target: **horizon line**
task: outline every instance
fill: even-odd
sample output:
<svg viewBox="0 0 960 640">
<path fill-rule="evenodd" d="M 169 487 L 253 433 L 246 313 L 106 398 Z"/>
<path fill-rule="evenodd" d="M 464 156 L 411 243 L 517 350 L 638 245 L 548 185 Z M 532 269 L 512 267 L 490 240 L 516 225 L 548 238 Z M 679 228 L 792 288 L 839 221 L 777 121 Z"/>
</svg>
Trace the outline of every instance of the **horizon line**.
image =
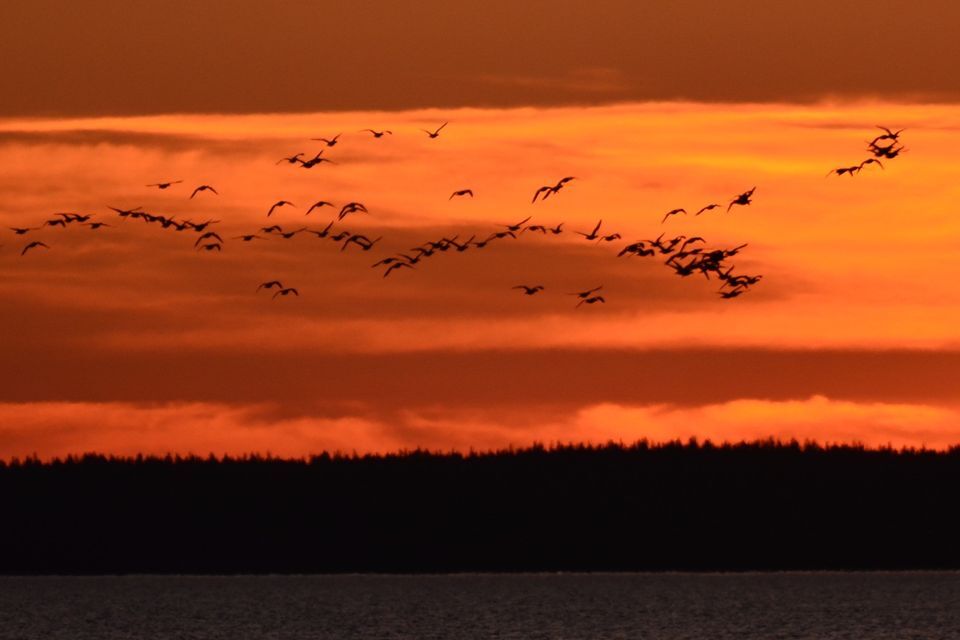
<svg viewBox="0 0 960 640">
<path fill-rule="evenodd" d="M 35 453 L 0 459 L 0 468 L 35 465 L 77 464 L 91 461 L 116 463 L 169 462 L 239 462 L 262 461 L 290 463 L 312 463 L 323 460 L 344 461 L 397 458 L 410 458 L 419 456 L 475 459 L 480 458 L 533 453 L 553 453 L 574 450 L 597 451 L 611 450 L 632 451 L 656 451 L 680 448 L 684 450 L 726 450 L 749 449 L 793 450 L 802 453 L 810 452 L 857 451 L 865 453 L 959 455 L 960 441 L 943 447 L 905 445 L 898 447 L 889 442 L 885 445 L 868 445 L 860 441 L 819 441 L 815 439 L 782 439 L 771 436 L 766 438 L 714 441 L 710 438 L 694 437 L 685 439 L 652 440 L 644 437 L 632 442 L 609 440 L 604 442 L 584 441 L 551 441 L 547 443 L 536 441 L 523 445 L 509 445 L 500 448 L 434 449 L 427 447 L 402 448 L 385 452 L 367 452 L 335 450 L 306 454 L 302 456 L 277 456 L 268 450 L 264 452 L 252 451 L 241 454 L 180 452 L 170 451 L 163 454 L 142 453 L 126 455 L 92 451 L 72 453 L 65 456 L 41 457 Z"/>
</svg>

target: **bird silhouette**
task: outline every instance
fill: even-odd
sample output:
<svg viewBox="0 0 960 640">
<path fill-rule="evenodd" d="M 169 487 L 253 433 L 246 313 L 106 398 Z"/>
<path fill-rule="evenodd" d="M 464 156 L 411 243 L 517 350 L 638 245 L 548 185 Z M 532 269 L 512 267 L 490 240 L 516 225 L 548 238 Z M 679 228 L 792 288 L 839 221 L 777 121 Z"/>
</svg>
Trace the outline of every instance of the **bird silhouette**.
<svg viewBox="0 0 960 640">
<path fill-rule="evenodd" d="M 209 252 L 214 250 L 218 251 L 222 251 L 222 245 L 218 242 L 208 243 L 202 244 L 197 247 L 197 251 L 204 250 Z"/>
<path fill-rule="evenodd" d="M 241 240 L 245 242 L 249 242 L 256 239 L 262 239 L 262 237 L 258 235 L 254 234 L 248 234 L 244 235 L 240 235 L 232 238 Z"/>
<path fill-rule="evenodd" d="M 30 249 L 41 247 L 49 249 L 50 247 L 44 243 L 40 241 L 33 241 L 26 245 L 21 252 L 21 256 L 25 255 Z"/>
<path fill-rule="evenodd" d="M 322 200 L 315 203 L 310 207 L 306 213 L 308 216 L 314 209 L 319 208 L 326 206 L 332 207 L 336 206 L 332 203 L 327 201 Z"/>
<path fill-rule="evenodd" d="M 219 243 L 223 243 L 223 239 L 215 232 L 210 232 L 204 233 L 198 237 L 195 243 L 195 248 L 203 241 L 211 238 L 215 238 Z"/>
<path fill-rule="evenodd" d="M 193 230 L 200 233 L 204 232 L 206 228 L 212 224 L 215 224 L 221 222 L 220 220 L 214 220 L 210 219 L 202 223 L 189 223 Z"/>
<path fill-rule="evenodd" d="M 390 275 L 393 271 L 398 270 L 404 268 L 408 268 L 412 269 L 414 268 L 412 263 L 404 262 L 396 262 L 388 266 L 382 278 L 385 278 Z"/>
<path fill-rule="evenodd" d="M 536 285 L 532 286 L 522 285 L 518 285 L 511 288 L 514 289 L 522 289 L 525 295 L 531 296 L 536 294 L 544 289 L 544 285 Z"/>
<path fill-rule="evenodd" d="M 59 226 L 65 228 L 67 224 L 67 220 L 62 218 L 57 219 L 51 219 L 44 222 L 42 226 Z"/>
<path fill-rule="evenodd" d="M 662 243 L 663 236 L 666 234 L 662 233 L 655 239 L 646 241 L 655 247 L 662 253 L 664 253 L 665 246 Z"/>
<path fill-rule="evenodd" d="M 688 238 L 684 240 L 680 247 L 680 251 L 685 250 L 688 245 L 700 242 L 701 243 L 705 242 L 705 238 L 698 236 L 693 236 L 695 237 Z"/>
<path fill-rule="evenodd" d="M 586 240 L 595 240 L 599 238 L 598 232 L 602 223 L 602 218 L 590 233 L 586 233 L 577 231 L 575 233 L 579 234 L 584 236 Z"/>
<path fill-rule="evenodd" d="M 871 144 L 868 148 L 875 158 L 894 159 L 900 155 L 900 153 L 907 151 L 904 146 L 894 143 L 888 146 L 882 146 Z"/>
<path fill-rule="evenodd" d="M 437 245 L 437 247 L 440 251 L 445 252 L 451 249 L 461 251 L 463 247 L 469 246 L 469 242 L 471 242 L 472 238 L 464 243 L 456 242 L 460 235 L 458 234 L 450 238 L 445 237 L 441 239 Z"/>
<path fill-rule="evenodd" d="M 378 139 L 383 137 L 385 135 L 393 135 L 393 132 L 389 130 L 377 131 L 370 128 L 361 130 L 361 132 L 370 132 L 374 138 Z M 430 137 L 436 137 L 435 135 Z"/>
<path fill-rule="evenodd" d="M 144 212 L 141 216 L 144 221 L 149 224 L 158 223 L 162 223 L 167 220 L 164 216 L 160 215 L 156 215 Z"/>
<path fill-rule="evenodd" d="M 552 194 L 556 194 L 568 183 L 576 178 L 573 176 L 569 176 L 562 179 L 552 186 L 548 185 L 539 188 L 535 193 L 532 200 L 532 204 L 536 202 L 538 198 L 545 200 Z"/>
<path fill-rule="evenodd" d="M 445 252 L 453 245 L 450 244 L 457 239 L 458 235 L 456 235 L 451 239 L 445 238 L 445 237 L 437 241 L 429 241 L 425 243 L 428 247 L 434 250 Z"/>
<path fill-rule="evenodd" d="M 574 293 L 569 293 L 566 295 L 572 295 L 577 296 L 582 299 L 585 299 L 589 297 L 594 293 L 602 289 L 603 285 L 599 286 L 586 291 Z"/>
<path fill-rule="evenodd" d="M 348 246 L 352 243 L 356 244 L 361 247 L 365 251 L 369 251 L 376 243 L 382 239 L 382 236 L 371 241 L 367 236 L 360 234 L 354 234 L 347 238 L 344 242 L 341 248 L 341 252 L 347 249 Z"/>
<path fill-rule="evenodd" d="M 537 224 L 535 225 L 530 225 L 520 230 L 520 234 L 526 231 L 535 232 L 539 232 L 545 235 L 548 231 L 548 227 L 543 225 Z"/>
<path fill-rule="evenodd" d="M 264 282 L 259 285 L 256 290 L 258 292 L 262 289 L 271 289 L 275 288 L 282 289 L 283 287 L 282 283 L 277 280 L 270 281 Z"/>
<path fill-rule="evenodd" d="M 666 213 L 661 223 L 665 223 L 668 218 L 674 215 L 681 214 L 679 213 L 687 214 L 686 210 L 683 208 L 678 208 L 670 211 Z"/>
<path fill-rule="evenodd" d="M 517 223 L 509 225 L 500 225 L 506 227 L 508 231 L 515 232 L 520 231 L 522 225 L 529 221 L 532 216 L 529 216 Z"/>
<path fill-rule="evenodd" d="M 292 156 L 281 158 L 276 164 L 278 165 L 286 161 L 289 164 L 296 164 L 302 161 L 299 159 L 306 154 L 303 152 L 298 153 Z"/>
<path fill-rule="evenodd" d="M 601 242 L 611 242 L 620 239 L 621 235 L 618 233 L 602 236 L 596 241 Z"/>
<path fill-rule="evenodd" d="M 274 293 L 273 298 L 274 299 L 279 296 L 283 296 L 285 297 L 292 293 L 295 296 L 299 297 L 299 291 L 295 288 L 283 288 Z"/>
<path fill-rule="evenodd" d="M 722 205 L 714 203 L 715 204 L 710 204 L 705 206 L 698 210 L 695 216 L 698 216 L 707 211 L 713 210 L 713 209 L 721 207 Z"/>
<path fill-rule="evenodd" d="M 729 291 L 722 291 L 718 292 L 721 298 L 726 299 L 731 299 L 736 297 L 744 293 L 746 290 L 746 288 L 736 288 Z"/>
<path fill-rule="evenodd" d="M 752 196 L 756 189 L 756 187 L 754 187 L 749 190 L 745 192 L 740 194 L 733 199 L 728 206 L 727 211 L 729 211 L 734 205 L 745 206 L 751 204 L 752 200 L 751 201 Z"/>
<path fill-rule="evenodd" d="M 322 231 L 318 231 L 309 229 L 306 229 L 306 232 L 315 234 L 319 238 L 324 238 L 328 237 L 331 229 L 334 224 L 332 220 Z"/>
<path fill-rule="evenodd" d="M 388 266 L 397 262 L 407 261 L 408 262 L 413 259 L 409 257 L 404 254 L 400 254 L 397 256 L 393 256 L 385 258 L 371 265 L 371 268 L 375 268 L 379 266 Z"/>
<path fill-rule="evenodd" d="M 545 193 L 549 193 L 553 188 L 553 186 L 543 186 L 536 190 L 531 202 L 535 203 L 540 196 Z"/>
<path fill-rule="evenodd" d="M 319 164 L 325 162 L 333 164 L 334 162 L 327 158 L 322 157 L 323 150 L 316 154 L 312 159 L 305 161 L 301 161 L 301 167 L 305 169 L 310 169 Z"/>
<path fill-rule="evenodd" d="M 293 203 L 285 200 L 280 200 L 273 204 L 268 211 L 267 217 L 271 216 L 275 209 L 285 206 L 297 206 Z"/>
<path fill-rule="evenodd" d="M 171 186 L 175 184 L 179 184 L 183 182 L 183 180 L 175 180 L 177 181 L 163 182 L 156 183 L 145 185 L 148 187 L 156 187 L 161 190 L 166 190 Z"/>
<path fill-rule="evenodd" d="M 692 260 L 686 264 L 680 263 L 676 256 L 674 255 L 667 260 L 665 264 L 673 269 L 678 276 L 687 277 L 695 273 L 698 267 L 698 264 L 696 260 Z"/>
<path fill-rule="evenodd" d="M 215 188 L 209 185 L 200 185 L 191 193 L 190 199 L 192 199 L 199 193 L 205 191 L 209 191 L 216 195 L 219 195 Z"/>
<path fill-rule="evenodd" d="M 763 278 L 763 275 L 758 275 L 754 276 L 739 276 L 745 284 L 749 286 L 753 286 L 759 282 L 759 280 Z"/>
<path fill-rule="evenodd" d="M 90 227 L 91 230 L 97 230 L 103 227 L 110 227 L 113 225 L 103 222 L 87 222 L 83 224 Z"/>
<path fill-rule="evenodd" d="M 508 237 L 516 239 L 517 237 L 512 229 L 507 231 L 495 232 L 489 236 L 486 240 L 486 242 L 496 239 L 502 239 Z"/>
<path fill-rule="evenodd" d="M 278 232 L 278 235 L 285 239 L 290 239 L 299 233 L 308 230 L 304 227 L 293 231 L 285 232 Z"/>
<path fill-rule="evenodd" d="M 77 213 L 66 213 L 60 212 L 53 215 L 61 216 L 66 222 L 71 223 L 73 222 L 84 223 L 90 220 L 94 216 L 91 214 L 85 215 Z"/>
<path fill-rule="evenodd" d="M 862 171 L 865 166 L 871 164 L 877 164 L 883 170 L 883 164 L 878 160 L 874 158 L 868 158 L 859 164 L 846 167 L 841 167 L 831 170 L 827 175 L 827 177 L 834 174 L 841 176 L 846 174 L 852 177 Z"/>
<path fill-rule="evenodd" d="M 597 303 L 605 303 L 605 298 L 602 296 L 593 296 L 582 299 L 577 303 L 576 308 L 579 308 L 581 305 L 586 304 L 591 305 Z"/>
<path fill-rule="evenodd" d="M 326 138 L 311 138 L 312 141 L 320 141 L 325 143 L 327 147 L 332 147 L 336 145 L 342 133 L 338 133 L 337 135 L 330 139 Z"/>
<path fill-rule="evenodd" d="M 121 217 L 125 219 L 130 218 L 134 218 L 142 216 L 142 207 L 138 207 L 131 209 L 126 210 L 108 206 L 108 208 L 116 212 Z"/>
<path fill-rule="evenodd" d="M 727 272 L 719 274 L 720 279 L 724 281 L 721 286 L 721 290 L 729 286 L 733 288 L 742 287 L 749 287 L 758 283 L 763 277 L 762 275 L 751 276 L 743 275 L 732 275 L 733 268 L 732 265 Z"/>
<path fill-rule="evenodd" d="M 667 244 L 665 245 L 660 244 L 661 251 L 666 254 L 672 251 L 676 248 L 678 244 L 685 240 L 686 236 L 684 235 L 679 235 L 669 240 Z M 660 239 L 658 236 L 658 242 Z"/>
<path fill-rule="evenodd" d="M 748 246 L 748 244 L 743 244 L 738 246 L 731 249 L 721 250 L 720 252 L 723 258 L 731 257 L 737 255 L 740 250 Z"/>
<path fill-rule="evenodd" d="M 446 122 L 434 131 L 430 131 L 425 129 L 420 130 L 424 132 L 432 139 L 436 139 L 439 135 L 441 130 L 450 123 Z"/>
<path fill-rule="evenodd" d="M 277 232 L 282 232 L 282 227 L 279 225 L 270 225 L 272 226 L 263 227 L 259 230 L 264 233 L 271 234 Z"/>
<path fill-rule="evenodd" d="M 688 250 L 681 248 L 675 253 L 671 256 L 670 260 L 680 260 L 692 256 L 697 256 L 703 253 L 703 249 L 698 247 Z"/>
<path fill-rule="evenodd" d="M 39 228 L 26 228 L 10 227 L 9 229 L 13 231 L 17 235 L 24 235 L 30 231 L 41 229 Z"/>
<path fill-rule="evenodd" d="M 452 193 L 448 200 L 452 200 L 454 197 L 465 196 L 470 196 L 472 199 L 474 196 L 474 192 L 470 189 L 461 189 L 463 190 L 458 190 Z"/>
<path fill-rule="evenodd" d="M 341 209 L 338 215 L 338 220 L 341 220 L 351 213 L 363 212 L 368 213 L 367 207 L 359 202 L 351 202 L 344 205 Z"/>
<path fill-rule="evenodd" d="M 891 140 L 895 142 L 899 140 L 899 135 L 906 129 L 901 129 L 895 132 L 885 126 L 876 125 L 876 127 L 884 131 L 885 133 L 874 138 L 869 144 L 873 145 L 882 140 Z"/>
<path fill-rule="evenodd" d="M 451 242 L 454 246 L 457 252 L 461 253 L 469 249 L 474 240 L 476 236 L 472 234 L 472 236 L 461 244 L 458 244 L 452 241 Z"/>
<path fill-rule="evenodd" d="M 840 167 L 830 170 L 826 176 L 827 177 L 834 174 L 839 176 L 846 175 L 852 176 L 858 173 L 862 170 L 862 166 L 858 165 L 851 165 L 853 166 Z"/>
<path fill-rule="evenodd" d="M 653 249 L 647 249 L 645 244 L 642 240 L 628 245 L 619 252 L 617 257 L 622 257 L 626 255 L 631 254 L 643 257 L 653 255 L 656 253 Z"/>
<path fill-rule="evenodd" d="M 456 246 L 460 246 L 455 242 L 459 235 L 455 235 L 452 239 L 442 238 L 437 245 L 437 249 L 442 252 L 445 252 Z"/>
</svg>

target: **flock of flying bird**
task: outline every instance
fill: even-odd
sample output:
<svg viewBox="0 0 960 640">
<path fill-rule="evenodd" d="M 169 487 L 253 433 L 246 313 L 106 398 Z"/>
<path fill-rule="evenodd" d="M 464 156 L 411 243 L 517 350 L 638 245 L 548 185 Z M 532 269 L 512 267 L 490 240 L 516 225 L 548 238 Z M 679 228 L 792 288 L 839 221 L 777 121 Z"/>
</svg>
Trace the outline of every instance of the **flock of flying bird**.
<svg viewBox="0 0 960 640">
<path fill-rule="evenodd" d="M 735 298 L 749 291 L 764 276 L 735 274 L 726 261 L 739 253 L 747 244 L 729 248 L 708 248 L 703 237 L 679 235 L 667 239 L 663 233 L 655 239 L 645 239 L 628 244 L 618 252 L 617 257 L 666 257 L 664 264 L 678 276 L 685 277 L 699 273 L 709 280 L 712 274 L 722 283 L 717 294 L 724 299 Z M 384 278 L 399 270 L 412 270 L 427 259 L 440 254 L 480 250 L 495 241 L 516 240 L 525 232 L 556 236 L 566 233 L 563 222 L 550 226 L 529 223 L 532 215 L 516 223 L 502 225 L 479 240 L 476 235 L 461 241 L 456 235 L 426 242 L 405 252 L 378 260 L 371 267 L 385 267 Z M 333 226 L 352 214 L 370 214 L 362 202 L 352 201 L 341 206 L 334 219 L 322 231 L 304 227 L 285 231 L 278 223 L 262 227 L 257 232 L 231 237 L 244 242 L 262 240 L 269 236 L 290 239 L 302 233 L 339 243 L 343 252 L 353 245 L 368 252 L 382 239 L 344 230 L 333 231 Z M 138 220 L 177 232 L 191 231 L 199 234 L 194 241 L 195 251 L 221 252 L 225 240 L 210 227 L 222 221 L 213 219 L 198 222 L 149 213 L 142 208 L 124 209 L 110 206 L 122 220 Z M 900 140 L 901 132 L 877 126 L 885 132 L 869 141 L 867 149 L 872 156 L 858 164 L 831 170 L 828 175 L 855 175 L 872 163 L 884 168 L 879 159 L 894 159 L 905 150 Z M 114 226 L 106 222 L 92 219 L 95 215 L 72 212 L 57 212 L 38 227 L 9 227 L 18 237 L 48 227 L 86 226 L 93 230 Z M 326 146 L 309 160 L 303 152 L 282 158 L 277 163 L 295 165 L 308 169 L 324 162 L 334 163 L 322 154 L 339 143 L 342 133 L 330 138 L 311 138 Z M 567 176 L 552 184 L 541 186 L 534 192 L 531 204 L 543 202 L 558 194 L 577 177 Z M 599 244 L 621 240 L 621 233 L 601 231 L 602 219 L 589 231 L 573 231 L 586 241 Z M 584 291 L 567 293 L 577 298 L 576 307 L 606 302 L 601 285 Z M 301 295 L 296 287 L 285 287 L 278 279 L 259 284 L 256 290 L 275 290 L 271 298 Z M 726 213 L 736 206 L 751 205 L 756 186 L 735 196 L 726 203 Z M 537 295 L 547 288 L 542 284 L 519 284 L 511 287 L 527 296 Z M 280 199 L 266 210 L 267 219 L 282 207 L 296 208 L 295 203 Z M 332 202 L 321 200 L 311 204 L 304 216 L 327 207 L 338 210 Z M 193 189 L 190 200 L 205 192 L 220 195 L 212 185 L 202 184 Z M 50 249 L 43 241 L 31 241 L 22 248 L 20 256 L 39 248 Z M 674 208 L 664 215 L 660 224 L 665 224 L 671 217 L 689 214 L 685 208 Z M 174 180 L 145 185 L 164 191 L 184 181 Z M 715 202 L 696 209 L 694 217 L 716 209 L 723 209 L 723 204 Z M 394 134 L 389 130 L 363 129 L 375 139 Z M 472 189 L 458 189 L 449 198 L 475 197 Z M 421 129 L 431 139 L 437 139 L 448 122 L 433 130 Z"/>
<path fill-rule="evenodd" d="M 905 149 L 899 139 L 903 129 L 896 131 L 878 125 L 877 127 L 885 132 L 875 137 L 867 143 L 867 151 L 871 152 L 871 157 L 864 160 L 858 164 L 836 168 L 827 173 L 827 177 L 834 174 L 839 176 L 846 175 L 853 176 L 859 173 L 868 165 L 875 164 L 883 170 L 883 165 L 880 158 L 891 160 L 897 158 Z"/>
</svg>

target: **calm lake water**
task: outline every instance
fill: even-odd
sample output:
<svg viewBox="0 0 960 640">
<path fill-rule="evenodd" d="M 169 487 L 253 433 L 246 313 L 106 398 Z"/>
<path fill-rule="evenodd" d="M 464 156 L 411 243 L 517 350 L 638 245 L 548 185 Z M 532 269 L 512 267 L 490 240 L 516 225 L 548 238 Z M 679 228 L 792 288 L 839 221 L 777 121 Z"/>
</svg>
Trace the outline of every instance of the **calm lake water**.
<svg viewBox="0 0 960 640">
<path fill-rule="evenodd" d="M 783 573 L 779 574 L 559 574 L 418 576 L 102 577 L 0 577 L 0 638 L 88 639 L 193 639 L 302 638 L 311 639 L 423 638 L 680 639 L 713 640 L 724 639 L 955 639 L 960 638 L 960 573 Z"/>
</svg>

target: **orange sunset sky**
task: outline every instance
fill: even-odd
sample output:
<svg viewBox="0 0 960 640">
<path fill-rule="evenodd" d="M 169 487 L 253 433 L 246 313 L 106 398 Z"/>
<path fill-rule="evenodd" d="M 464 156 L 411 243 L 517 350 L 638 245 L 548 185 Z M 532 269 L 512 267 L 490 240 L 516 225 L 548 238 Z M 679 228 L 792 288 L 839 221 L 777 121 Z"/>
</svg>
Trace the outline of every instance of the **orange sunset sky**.
<svg viewBox="0 0 960 640">
<path fill-rule="evenodd" d="M 419 2 L 168 2 L 159 7 L 118 2 L 47 0 L 0 9 L 0 458 L 36 453 L 43 458 L 93 450 L 111 453 L 269 453 L 296 456 L 327 450 L 476 449 L 558 441 L 783 438 L 937 447 L 960 443 L 960 180 L 960 84 L 955 73 L 960 7 L 954 2 L 707 2 Z M 764 275 L 746 295 L 723 301 L 716 278 L 678 277 L 659 258 L 616 257 L 625 244 L 661 235 L 702 236 L 713 249 L 748 245 L 730 261 L 737 273 Z M 386 279 L 373 262 L 442 236 L 482 237 L 531 216 L 530 224 L 565 224 L 562 236 L 527 233 L 478 249 L 437 255 Z M 334 226 L 382 239 L 369 253 L 304 234 L 245 243 L 231 238 L 270 224 L 323 229 L 332 209 L 304 211 L 320 200 L 364 202 L 369 210 Z M 221 253 L 195 252 L 196 234 L 118 218 L 108 205 L 198 221 L 210 219 L 225 241 Z M 903 155 L 851 177 L 826 173 L 864 160 L 877 124 L 902 129 Z M 18 237 L 8 227 L 37 227 L 63 210 L 89 213 L 111 227 L 46 227 Z M 335 162 L 306 170 L 276 160 L 322 149 L 312 138 L 344 134 L 324 155 Z M 667 210 L 723 203 L 756 185 L 753 205 L 661 220 Z M 577 178 L 553 198 L 531 205 L 534 190 L 568 175 Z M 598 220 L 623 239 L 597 245 L 572 232 L 591 230 Z M 607 303 L 577 308 L 571 293 L 600 285 Z M 275 299 L 256 285 L 275 278 L 301 295 Z M 511 286 L 542 283 L 544 292 L 528 297 Z M 214 185 L 220 195 L 189 195 L 200 184 Z M 368 127 L 394 131 L 380 140 L 359 131 Z M 436 140 L 420 132 L 450 122 Z M 476 197 L 449 200 L 452 191 L 466 188 Z M 281 198 L 298 205 L 266 213 Z M 164 191 L 144 185 L 183 179 Z M 33 239 L 50 245 L 20 255 Z"/>
</svg>

